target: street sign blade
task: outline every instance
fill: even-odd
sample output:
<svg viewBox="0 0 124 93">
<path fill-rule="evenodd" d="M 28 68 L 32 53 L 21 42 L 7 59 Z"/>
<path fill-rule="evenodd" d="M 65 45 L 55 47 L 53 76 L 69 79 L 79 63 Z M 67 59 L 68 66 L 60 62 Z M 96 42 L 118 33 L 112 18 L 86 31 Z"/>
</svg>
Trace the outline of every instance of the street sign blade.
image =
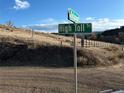
<svg viewBox="0 0 124 93">
<path fill-rule="evenodd" d="M 68 20 L 69 20 L 75 23 L 79 23 L 79 14 L 75 12 L 75 11 L 70 8 L 68 10 Z"/>
<path fill-rule="evenodd" d="M 60 34 L 61 33 L 74 33 L 75 32 L 75 28 L 74 24 L 59 24 L 58 29 Z"/>
<path fill-rule="evenodd" d="M 59 24 L 59 26 L 58 26 L 58 31 L 59 31 L 59 33 L 65 33 L 66 34 L 66 33 L 91 33 L 92 32 L 92 24 L 91 23 L 77 23 L 77 24 Z M 75 28 L 76 27 L 76 29 Z M 76 26 L 75 26 L 76 25 Z M 76 30 L 76 31 L 75 31 Z"/>
<path fill-rule="evenodd" d="M 92 32 L 92 24 L 91 23 L 88 23 L 83 25 L 84 27 L 84 32 L 88 33 Z"/>
</svg>

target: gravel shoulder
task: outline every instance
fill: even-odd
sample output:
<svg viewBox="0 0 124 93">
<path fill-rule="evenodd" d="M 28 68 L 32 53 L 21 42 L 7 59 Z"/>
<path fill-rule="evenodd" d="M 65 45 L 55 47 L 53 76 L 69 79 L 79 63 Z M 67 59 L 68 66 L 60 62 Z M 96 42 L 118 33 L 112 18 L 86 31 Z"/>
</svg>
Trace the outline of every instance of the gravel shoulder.
<svg viewBox="0 0 124 93">
<path fill-rule="evenodd" d="M 10 67 L 4 67 L 0 68 L 0 93 L 21 93 L 25 91 L 28 91 L 25 93 L 38 93 L 36 92 L 39 91 L 43 91 L 41 92 L 37 92 L 39 93 L 45 92 L 48 93 L 74 93 L 74 78 L 73 68 L 62 68 L 58 69 L 54 68 L 41 68 L 31 67 L 33 68 L 27 67 L 14 67 L 8 68 Z M 122 64 L 118 64 L 118 65 L 106 67 L 87 68 L 78 68 L 78 89 L 79 93 L 96 93 L 101 90 L 108 89 L 115 89 L 113 90 L 123 89 L 124 83 L 124 65 Z M 10 90 L 12 91 L 9 91 Z M 35 92 L 32 92 L 33 91 Z"/>
</svg>

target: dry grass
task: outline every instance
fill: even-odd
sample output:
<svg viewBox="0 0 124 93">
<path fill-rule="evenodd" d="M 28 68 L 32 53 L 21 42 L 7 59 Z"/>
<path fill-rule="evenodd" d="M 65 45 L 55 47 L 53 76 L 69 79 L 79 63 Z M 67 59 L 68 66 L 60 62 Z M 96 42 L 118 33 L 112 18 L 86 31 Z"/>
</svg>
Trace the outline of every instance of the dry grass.
<svg viewBox="0 0 124 93">
<path fill-rule="evenodd" d="M 35 45 L 35 47 L 33 47 L 32 43 L 28 42 L 28 43 L 26 42 L 22 44 L 14 44 L 6 42 L 2 42 L 4 43 L 0 43 L 0 66 L 37 66 L 54 67 L 72 67 L 73 65 L 73 48 L 69 47 L 61 46 L 45 45 L 45 42 L 44 45 Z M 120 60 L 124 60 L 123 59 L 122 55 L 121 57 L 119 56 L 123 53 L 119 51 L 113 52 L 115 51 L 106 51 L 106 49 L 90 48 L 84 49 L 86 48 L 78 48 L 78 52 L 77 50 L 78 56 L 78 66 L 108 66 L 117 64 L 121 62 Z"/>
<path fill-rule="evenodd" d="M 69 45 L 71 44 L 68 42 L 66 42 L 67 40 L 71 42 L 72 41 L 74 40 L 70 37 L 67 37 L 56 35 L 45 33 L 37 33 L 39 32 L 34 33 L 34 37 L 32 39 L 32 33 L 28 31 L 22 31 L 24 30 L 19 31 L 21 30 L 15 30 L 17 31 L 9 32 L 5 32 L 1 31 L 0 35 L 1 39 L 3 37 L 7 37 L 15 39 L 18 39 L 22 41 L 26 41 L 29 40 L 29 41 L 33 39 L 34 42 L 35 40 L 35 43 L 39 43 L 42 44 L 44 42 L 48 43 L 52 45 L 60 45 L 62 40 L 63 44 L 64 45 L 70 46 Z"/>
<path fill-rule="evenodd" d="M 2 44 L 3 43 L 7 42 L 9 44 L 10 42 L 10 45 L 5 48 L 1 47 L 2 52 L 0 53 L 1 57 L 0 61 L 1 63 L 1 59 L 8 59 L 3 62 L 4 63 L 11 64 L 15 62 L 23 64 L 24 63 L 30 63 L 28 62 L 29 60 L 32 65 L 32 62 L 35 63 L 41 64 L 42 62 L 47 63 L 51 62 L 52 63 L 55 65 L 58 64 L 55 62 L 61 61 L 60 63 L 66 64 L 67 58 L 69 63 L 69 64 L 73 62 L 73 51 L 71 47 L 69 46 L 73 44 L 72 40 L 73 41 L 72 37 L 66 37 L 58 35 L 55 35 L 47 33 L 43 33 L 35 32 L 33 38 L 31 37 L 32 35 L 31 31 L 26 31 L 18 29 L 17 29 L 12 32 L 9 32 L 1 31 L 0 35 L 0 39 L 1 45 L 4 46 L 4 44 Z M 83 49 L 78 49 L 78 62 L 79 66 L 102 66 L 100 65 L 104 66 L 116 64 L 120 62 L 121 61 L 118 61 L 123 59 L 123 56 L 120 55 L 123 53 L 121 53 L 119 48 L 114 46 L 106 48 L 95 48 L 91 47 Z M 77 39 L 77 43 L 78 42 L 81 40 Z M 21 54 L 21 60 L 20 57 L 19 57 Z M 63 41 L 63 43 L 60 42 Z M 61 45 L 62 43 L 63 45 L 63 46 Z M 9 59 L 6 58 L 10 57 L 9 58 Z M 44 59 L 47 58 L 49 59 Z M 72 63 L 71 66 L 73 65 Z M 4 58 L 3 56 L 4 54 Z M 24 48 L 21 48 L 22 47 Z M 23 61 L 25 62 L 22 62 Z M 41 63 L 38 63 L 39 62 Z"/>
<path fill-rule="evenodd" d="M 8 31 L 4 31 L 4 28 L 2 31 L 0 28 L 0 36 L 1 38 L 6 37 L 13 38 L 14 39 L 18 39 L 22 41 L 28 41 L 26 42 L 33 40 L 33 43 L 37 43 L 35 44 L 39 43 L 40 45 L 44 43 L 44 42 L 51 45 L 61 45 L 61 44 L 65 46 L 69 46 L 72 45 L 73 41 L 73 37 L 69 36 L 71 37 L 68 37 L 60 35 L 56 35 L 48 33 L 36 32 L 35 31 L 32 39 L 32 31 L 28 30 L 18 29 L 14 29 L 13 32 Z M 82 40 L 78 39 L 77 38 L 77 42 L 79 42 Z M 77 45 L 80 46 L 80 45 L 81 44 Z"/>
<path fill-rule="evenodd" d="M 124 58 L 123 60 L 123 55 L 122 54 L 124 53 L 124 52 L 119 49 L 118 50 L 118 46 L 117 49 L 115 46 L 113 50 L 111 47 L 107 47 L 109 48 L 86 48 L 91 51 L 93 52 L 89 52 L 92 54 L 88 54 L 92 56 L 89 58 L 91 58 L 95 57 L 96 58 L 92 61 L 95 62 L 94 60 L 97 59 L 96 62 L 97 60 L 96 64 L 97 62 L 97 66 L 108 66 L 118 64 L 122 62 L 123 62 Z M 121 58 L 120 55 L 122 55 L 122 56 Z"/>
<path fill-rule="evenodd" d="M 100 62 L 98 58 L 97 59 L 96 55 L 94 55 L 93 51 L 92 51 L 85 49 L 79 49 L 77 53 L 78 53 L 78 65 L 81 66 L 95 66 L 99 64 Z"/>
<path fill-rule="evenodd" d="M 124 53 L 122 51 L 119 55 L 118 53 L 118 57 L 122 59 L 124 59 Z"/>
<path fill-rule="evenodd" d="M 120 48 L 115 46 L 112 46 L 104 48 L 105 50 L 115 52 L 120 50 Z"/>
</svg>

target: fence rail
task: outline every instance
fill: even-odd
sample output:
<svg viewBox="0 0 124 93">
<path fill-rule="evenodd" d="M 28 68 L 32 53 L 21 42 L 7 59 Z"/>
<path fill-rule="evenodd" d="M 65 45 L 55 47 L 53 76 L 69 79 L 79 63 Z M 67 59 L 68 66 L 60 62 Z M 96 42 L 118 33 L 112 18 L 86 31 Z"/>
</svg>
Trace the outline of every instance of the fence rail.
<svg viewBox="0 0 124 93">
<path fill-rule="evenodd" d="M 124 45 L 116 44 L 104 42 L 91 40 L 84 40 L 84 45 L 82 46 L 87 47 L 104 47 L 102 48 L 107 47 L 112 47 L 113 46 L 121 48 L 123 51 L 124 49 Z"/>
</svg>

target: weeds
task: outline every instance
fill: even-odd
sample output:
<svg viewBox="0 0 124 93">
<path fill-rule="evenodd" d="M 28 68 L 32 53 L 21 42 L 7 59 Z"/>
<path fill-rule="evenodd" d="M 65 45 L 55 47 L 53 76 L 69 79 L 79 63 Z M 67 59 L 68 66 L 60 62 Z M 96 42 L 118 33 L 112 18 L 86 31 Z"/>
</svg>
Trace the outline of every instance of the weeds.
<svg viewBox="0 0 124 93">
<path fill-rule="evenodd" d="M 105 50 L 110 51 L 114 51 L 114 52 L 119 50 L 119 48 L 115 46 L 110 46 L 112 47 L 108 47 L 104 48 Z"/>
<path fill-rule="evenodd" d="M 118 58 L 124 59 L 124 52 L 118 54 Z"/>
</svg>

